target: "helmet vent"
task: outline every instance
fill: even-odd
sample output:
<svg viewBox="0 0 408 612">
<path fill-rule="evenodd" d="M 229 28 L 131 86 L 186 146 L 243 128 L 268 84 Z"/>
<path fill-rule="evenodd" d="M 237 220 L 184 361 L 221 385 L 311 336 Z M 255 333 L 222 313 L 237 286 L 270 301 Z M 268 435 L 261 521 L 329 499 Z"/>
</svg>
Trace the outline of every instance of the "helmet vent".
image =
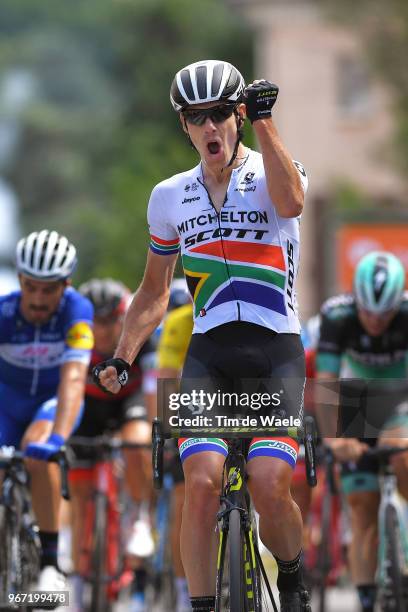
<svg viewBox="0 0 408 612">
<path fill-rule="evenodd" d="M 198 97 L 205 100 L 207 97 L 207 66 L 199 66 L 196 70 L 196 77 Z"/>
<path fill-rule="evenodd" d="M 54 265 L 56 259 L 58 248 L 58 244 L 54 245 L 54 249 L 49 262 L 49 268 L 52 269 Z M 43 266 L 46 253 L 48 244 L 48 242 L 47 241 L 44 245 L 43 252 L 41 256 L 40 263 L 40 269 L 41 269 L 45 266 Z M 60 264 L 61 265 L 63 264 L 63 260 Z"/>
<path fill-rule="evenodd" d="M 60 264 L 62 267 L 65 263 L 67 259 L 68 254 L 68 250 L 67 248 L 61 260 Z M 56 252 L 54 256 L 53 254 L 52 263 L 53 263 L 55 259 L 56 254 Z"/>
<path fill-rule="evenodd" d="M 387 260 L 380 256 L 377 260 L 376 265 L 374 269 L 373 276 L 374 294 L 376 302 L 380 301 L 381 296 L 386 285 L 388 274 L 388 269 Z"/>
<path fill-rule="evenodd" d="M 224 65 L 220 63 L 215 66 L 213 73 L 212 83 L 211 88 L 211 95 L 214 96 L 219 92 L 221 85 L 222 76 L 224 71 Z"/>
<path fill-rule="evenodd" d="M 33 245 L 33 249 L 32 247 L 31 252 L 29 259 L 29 266 L 32 267 L 34 266 L 34 263 L 36 252 L 35 246 L 37 242 L 37 240 L 36 240 Z"/>
<path fill-rule="evenodd" d="M 194 100 L 194 92 L 191 81 L 190 74 L 188 70 L 183 70 L 180 75 L 182 84 L 183 87 L 186 95 L 190 100 Z"/>
</svg>

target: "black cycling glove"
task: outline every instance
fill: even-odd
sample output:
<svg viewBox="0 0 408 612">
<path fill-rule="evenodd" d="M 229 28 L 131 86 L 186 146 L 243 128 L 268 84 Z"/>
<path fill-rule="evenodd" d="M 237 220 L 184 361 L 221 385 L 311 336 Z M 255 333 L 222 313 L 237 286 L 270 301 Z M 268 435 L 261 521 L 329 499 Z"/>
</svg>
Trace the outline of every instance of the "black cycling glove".
<svg viewBox="0 0 408 612">
<path fill-rule="evenodd" d="M 110 392 L 101 384 L 99 377 L 101 372 L 107 368 L 107 367 L 112 366 L 116 369 L 117 373 L 117 379 L 120 385 L 123 387 L 127 384 L 128 380 L 128 373 L 131 366 L 124 360 L 120 358 L 113 358 L 106 360 L 99 363 L 92 369 L 92 374 L 94 382 L 103 390 L 106 392 Z"/>
<path fill-rule="evenodd" d="M 245 89 L 244 96 L 244 102 L 246 105 L 246 112 L 247 116 L 252 123 L 257 120 L 271 117 L 272 108 L 276 101 L 278 95 L 279 89 L 277 85 L 273 84 L 265 80 L 264 80 L 249 86 Z"/>
</svg>

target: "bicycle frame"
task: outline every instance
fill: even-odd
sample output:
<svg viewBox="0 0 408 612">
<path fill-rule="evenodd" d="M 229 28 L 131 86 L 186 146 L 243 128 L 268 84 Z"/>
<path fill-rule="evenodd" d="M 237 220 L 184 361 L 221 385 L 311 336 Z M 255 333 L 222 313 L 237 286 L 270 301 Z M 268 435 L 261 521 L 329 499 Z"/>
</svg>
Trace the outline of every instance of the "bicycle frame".
<svg viewBox="0 0 408 612">
<path fill-rule="evenodd" d="M 112 464 L 107 461 L 101 461 L 96 463 L 92 470 L 92 482 L 94 486 L 92 499 L 88 500 L 86 513 L 84 541 L 85 545 L 81 552 L 80 559 L 80 572 L 88 579 L 92 579 L 92 572 L 90 566 L 90 560 L 92 551 L 93 537 L 93 529 L 95 518 L 96 496 L 104 496 L 107 501 L 106 539 L 107 547 L 104 582 L 110 583 L 118 578 L 123 571 L 124 563 L 120 563 L 120 545 L 121 541 L 120 528 L 120 512 L 118 499 L 119 495 L 118 485 Z"/>
<path fill-rule="evenodd" d="M 378 593 L 381 609 L 387 612 L 406 612 L 408 599 L 408 540 L 404 508 L 398 495 L 397 488 L 397 479 L 390 462 L 391 457 L 402 452 L 408 451 L 408 446 L 401 447 L 395 446 L 377 446 L 366 451 L 364 456 L 374 458 L 379 464 L 380 487 L 381 497 L 378 515 L 379 541 L 376 580 L 379 588 Z"/>
<path fill-rule="evenodd" d="M 245 459 L 242 450 L 242 438 L 232 440 L 224 466 L 222 484 L 221 509 L 217 516 L 220 536 L 217 563 L 217 575 L 215 612 L 221 612 L 221 597 L 223 566 L 231 517 L 234 518 L 234 529 L 238 527 L 245 538 L 243 549 L 237 553 L 243 561 L 244 577 L 238 579 L 246 590 L 246 600 L 253 608 L 247 612 L 261 612 L 260 575 L 264 580 L 273 608 L 277 612 L 276 605 L 257 546 L 257 542 L 252 522 L 249 500 L 249 495 L 246 488 Z M 317 482 L 316 471 L 316 456 L 315 452 L 316 432 L 313 417 L 305 417 L 303 428 L 296 428 L 298 438 L 303 438 L 305 449 L 305 464 L 307 480 L 310 486 L 315 486 Z M 163 482 L 163 453 L 164 439 L 162 423 L 157 417 L 153 422 L 152 429 L 152 455 L 153 481 L 156 489 L 160 489 Z M 267 435 L 280 436 L 293 436 L 294 428 L 277 428 Z M 237 512 L 239 516 L 239 525 L 236 524 Z M 237 566 L 234 562 L 234 573 Z M 230 539 L 235 542 L 235 537 Z"/>
<path fill-rule="evenodd" d="M 114 463 L 115 453 L 122 448 L 139 448 L 147 446 L 142 444 L 123 442 L 103 436 L 96 438 L 90 438 L 73 437 L 70 443 L 73 448 L 83 446 L 96 448 L 96 459 L 91 468 L 88 468 L 87 473 L 93 489 L 92 497 L 87 504 L 86 511 L 84 537 L 84 547 L 81 551 L 79 563 L 79 570 L 84 579 L 91 583 L 96 579 L 96 569 L 93 565 L 93 555 L 95 543 L 95 525 L 100 519 L 103 524 L 104 533 L 103 537 L 105 561 L 103 563 L 103 574 L 99 579 L 105 586 L 105 593 L 107 601 L 112 603 L 117 600 L 120 591 L 128 586 L 133 578 L 133 571 L 128 567 L 126 558 L 122 551 L 122 536 L 121 505 L 120 498 L 121 490 Z M 98 511 L 103 511 L 104 515 L 102 518 L 97 516 Z"/>
<path fill-rule="evenodd" d="M 379 547 L 377 576 L 380 584 L 385 584 L 386 580 L 386 546 L 387 536 L 385 526 L 385 516 L 386 508 L 390 506 L 394 508 L 398 518 L 401 552 L 403 556 L 402 565 L 405 566 L 405 572 L 408 573 L 408 539 L 406 515 L 406 511 L 403 502 L 398 494 L 397 481 L 395 474 L 387 467 L 380 478 L 380 486 L 381 498 L 378 515 L 379 533 Z"/>
<path fill-rule="evenodd" d="M 29 476 L 24 465 L 24 453 L 11 446 L 0 448 L 0 468 L 5 471 L 2 485 L 0 506 L 4 512 L 3 537 L 4 549 L 2 553 L 2 586 L 6 587 L 6 593 L 0 594 L 0 596 L 6 596 L 11 593 L 26 592 L 32 582 L 37 579 L 40 569 L 41 545 L 38 532 L 31 510 L 31 501 L 29 489 Z M 50 457 L 48 461 L 58 463 L 61 470 L 61 494 L 68 499 L 67 476 L 67 463 L 64 449 L 62 449 Z M 0 605 L 5 603 L 7 608 L 7 602 L 0 602 Z"/>
<path fill-rule="evenodd" d="M 13 450 L 13 454 L 7 459 L 0 460 L 0 468 L 4 468 L 5 472 L 1 492 L 1 505 L 4 511 L 4 522 L 3 526 L 6 531 L 2 534 L 4 539 L 9 538 L 5 544 L 5 548 L 9 545 L 9 550 L 3 550 L 2 554 L 8 565 L 1 570 L 5 573 L 2 577 L 7 592 L 1 594 L 2 603 L 7 603 L 6 599 L 9 594 L 24 590 L 29 587 L 29 582 L 38 578 L 41 547 L 38 531 L 30 512 L 31 505 L 29 495 L 29 478 L 24 466 L 23 457 L 21 452 Z M 28 555 L 28 541 L 33 547 L 32 551 L 36 551 L 33 557 L 25 558 L 24 549 Z"/>
<path fill-rule="evenodd" d="M 252 522 L 249 493 L 246 486 L 246 462 L 243 452 L 242 439 L 234 440 L 230 442 L 228 454 L 225 463 L 222 482 L 221 509 L 217 516 L 219 528 L 219 546 L 217 560 L 217 572 L 215 612 L 221 612 L 222 583 L 223 579 L 223 567 L 229 530 L 229 518 L 232 510 L 239 510 L 241 526 L 245 535 L 245 542 L 242 556 L 245 566 L 245 583 L 246 597 L 251 603 L 250 612 L 257 612 L 261 610 L 260 587 L 258 579 L 262 572 L 274 609 L 277 610 L 272 593 L 260 555 L 257 549 L 256 535 Z"/>
</svg>

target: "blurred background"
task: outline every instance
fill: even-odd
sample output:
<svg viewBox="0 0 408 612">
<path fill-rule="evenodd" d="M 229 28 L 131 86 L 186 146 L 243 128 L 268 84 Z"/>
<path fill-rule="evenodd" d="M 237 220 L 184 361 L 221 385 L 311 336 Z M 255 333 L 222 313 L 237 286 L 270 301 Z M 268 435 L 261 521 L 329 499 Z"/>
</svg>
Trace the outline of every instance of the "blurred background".
<svg viewBox="0 0 408 612">
<path fill-rule="evenodd" d="M 280 0 L 72 0 L 68 3 L 60 0 L 1 0 L 0 15 L 0 293 L 16 285 L 13 269 L 14 246 L 19 236 L 45 227 L 63 232 L 77 245 L 80 260 L 74 284 L 94 275 L 115 275 L 135 289 L 142 275 L 147 247 L 146 207 L 150 191 L 159 180 L 196 164 L 195 154 L 188 145 L 169 102 L 169 88 L 174 73 L 183 65 L 205 58 L 221 58 L 237 65 L 247 80 L 264 77 L 277 83 L 281 90 L 274 114 L 280 134 L 294 158 L 303 163 L 309 175 L 310 187 L 302 223 L 302 251 L 298 290 L 302 317 L 310 316 L 331 292 L 350 288 L 353 266 L 364 253 L 374 248 L 386 248 L 400 256 L 408 267 L 408 208 L 407 204 L 408 138 L 408 10 L 406 0 Z M 254 145 L 250 129 L 246 128 L 246 143 Z"/>
</svg>

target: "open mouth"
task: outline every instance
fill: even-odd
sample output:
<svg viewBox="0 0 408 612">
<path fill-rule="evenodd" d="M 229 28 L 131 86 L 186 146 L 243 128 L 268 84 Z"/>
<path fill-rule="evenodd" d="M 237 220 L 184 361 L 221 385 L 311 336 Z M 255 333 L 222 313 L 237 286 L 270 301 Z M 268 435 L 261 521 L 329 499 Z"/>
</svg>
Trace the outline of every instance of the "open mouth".
<svg viewBox="0 0 408 612">
<path fill-rule="evenodd" d="M 212 141 L 207 144 L 208 149 L 211 154 L 215 154 L 219 153 L 221 147 L 220 146 L 219 142 L 213 141 Z"/>
</svg>

